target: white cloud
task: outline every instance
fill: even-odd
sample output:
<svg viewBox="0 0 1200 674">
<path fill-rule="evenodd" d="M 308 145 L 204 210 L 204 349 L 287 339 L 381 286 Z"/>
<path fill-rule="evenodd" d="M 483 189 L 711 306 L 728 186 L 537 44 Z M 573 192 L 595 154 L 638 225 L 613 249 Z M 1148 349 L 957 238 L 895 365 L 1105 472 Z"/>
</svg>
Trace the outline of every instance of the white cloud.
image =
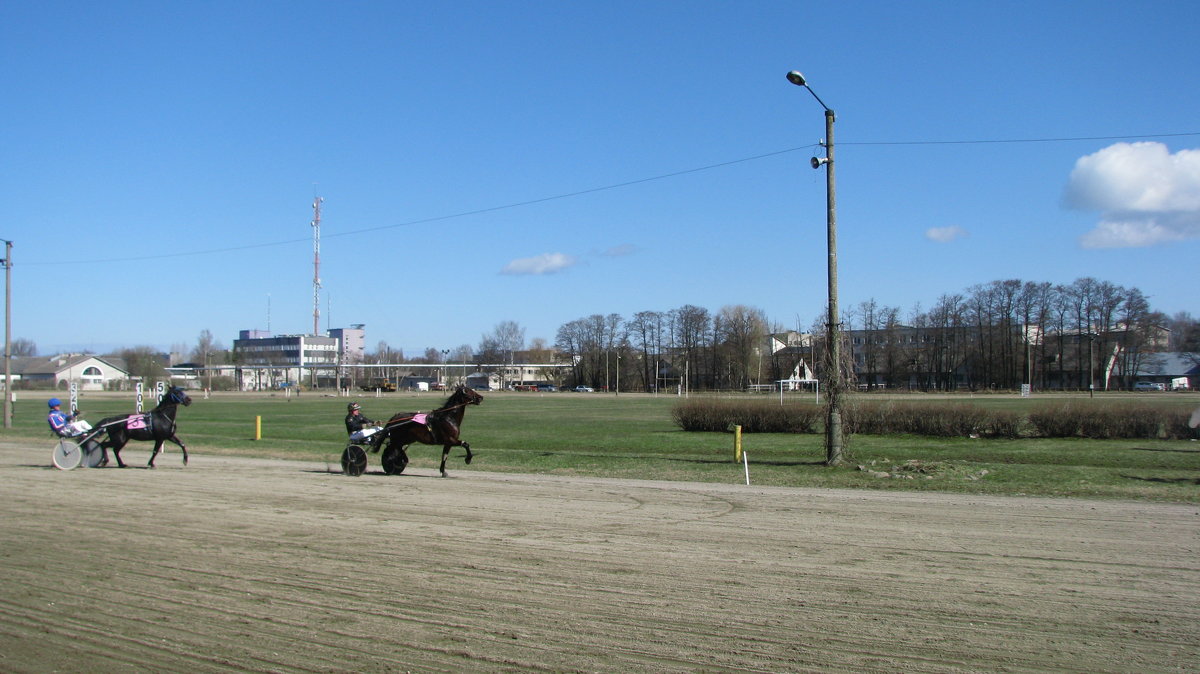
<svg viewBox="0 0 1200 674">
<path fill-rule="evenodd" d="M 933 227 L 926 230 L 925 235 L 930 240 L 941 243 L 947 243 L 967 236 L 968 232 L 960 226 L 947 226 L 945 227 Z"/>
<path fill-rule="evenodd" d="M 1081 244 L 1086 248 L 1108 248 L 1141 247 L 1196 238 L 1200 238 L 1200 215 L 1193 213 L 1181 213 L 1149 215 L 1143 213 L 1108 213 L 1095 228 L 1080 238 Z"/>
<path fill-rule="evenodd" d="M 1165 145 L 1156 142 L 1116 143 L 1077 160 L 1065 192 L 1065 201 L 1068 206 L 1081 210 L 1102 212 L 1101 220 L 1095 228 L 1079 239 L 1085 248 L 1141 247 L 1196 238 L 1200 238 L 1200 150 L 1182 150 L 1172 155 Z"/>
<path fill-rule="evenodd" d="M 534 257 L 514 259 L 502 269 L 501 274 L 510 275 L 541 275 L 552 274 L 568 268 L 576 264 L 578 260 L 573 256 L 561 253 L 545 253 Z"/>
</svg>

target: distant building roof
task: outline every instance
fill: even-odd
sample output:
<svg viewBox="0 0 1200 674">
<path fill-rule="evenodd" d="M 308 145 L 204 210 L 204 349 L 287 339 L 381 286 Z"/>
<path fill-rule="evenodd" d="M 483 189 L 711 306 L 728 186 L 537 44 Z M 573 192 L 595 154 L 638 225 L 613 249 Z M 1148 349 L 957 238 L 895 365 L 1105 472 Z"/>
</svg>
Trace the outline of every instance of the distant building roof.
<svg viewBox="0 0 1200 674">
<path fill-rule="evenodd" d="M 123 359 L 106 356 L 99 356 L 92 354 L 60 354 L 60 355 L 44 357 L 40 356 L 13 358 L 11 368 L 13 374 L 29 377 L 52 376 L 64 371 L 89 360 L 98 360 L 115 369 L 127 374 L 127 370 Z"/>
<path fill-rule="evenodd" d="M 1165 376 L 1176 377 L 1200 375 L 1200 353 L 1192 352 L 1162 352 L 1143 355 L 1138 370 L 1138 376 Z"/>
</svg>

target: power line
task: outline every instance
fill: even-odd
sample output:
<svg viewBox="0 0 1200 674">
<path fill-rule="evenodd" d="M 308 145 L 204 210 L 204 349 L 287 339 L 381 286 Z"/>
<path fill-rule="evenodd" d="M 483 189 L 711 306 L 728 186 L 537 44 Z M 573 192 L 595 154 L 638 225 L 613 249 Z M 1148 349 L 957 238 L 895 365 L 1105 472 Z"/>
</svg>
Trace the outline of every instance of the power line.
<svg viewBox="0 0 1200 674">
<path fill-rule="evenodd" d="M 871 146 L 904 145 L 973 144 L 1001 144 L 1042 143 L 1111 140 L 1120 140 L 1193 136 L 1200 135 L 1200 132 L 1153 134 L 1130 136 L 1059 137 L 1049 138 L 1015 139 L 956 140 L 935 141 L 931 140 L 921 141 L 889 141 L 867 142 L 854 142 L 838 141 L 838 146 L 850 145 Z"/>
<path fill-rule="evenodd" d="M 607 185 L 517 202 L 391 224 L 327 234 L 326 238 L 343 237 L 425 224 L 512 209 L 627 187 L 740 164 L 819 147 L 819 142 L 688 169 Z M 931 140 L 907 141 L 838 141 L 838 146 L 955 145 L 980 144 L 1016 144 L 1120 140 L 1200 136 L 1200 132 L 1173 133 L 1112 136 L 1033 138 L 1025 139 Z M 191 251 L 116 258 L 41 262 L 25 262 L 25 266 L 47 266 L 93 263 L 131 262 L 235 252 L 294 244 L 309 241 L 306 237 L 270 242 Z"/>
</svg>

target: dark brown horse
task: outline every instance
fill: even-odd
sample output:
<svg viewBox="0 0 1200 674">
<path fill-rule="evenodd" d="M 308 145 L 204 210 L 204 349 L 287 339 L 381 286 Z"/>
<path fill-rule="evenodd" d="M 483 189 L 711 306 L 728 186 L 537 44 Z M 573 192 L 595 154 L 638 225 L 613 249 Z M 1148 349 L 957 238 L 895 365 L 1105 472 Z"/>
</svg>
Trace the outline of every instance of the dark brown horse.
<svg viewBox="0 0 1200 674">
<path fill-rule="evenodd" d="M 111 448 L 120 468 L 128 467 L 120 458 L 120 451 L 130 440 L 151 441 L 155 443 L 148 467 L 154 468 L 154 461 L 162 449 L 164 442 L 169 440 L 180 447 L 183 453 L 184 466 L 189 462 L 186 448 L 176 435 L 175 417 L 178 405 L 190 405 L 192 400 L 180 387 L 172 386 L 165 393 L 158 406 L 148 413 L 116 416 L 103 419 L 95 425 L 97 431 L 103 430 L 108 437 L 99 444 L 105 451 L 105 460 L 107 460 L 107 450 Z"/>
<path fill-rule="evenodd" d="M 424 415 L 409 412 L 397 413 L 384 425 L 384 438 L 374 446 L 373 451 L 382 450 L 381 463 L 386 474 L 401 474 L 409 462 L 405 448 L 414 443 L 443 446 L 440 470 L 442 477 L 447 477 L 446 462 L 451 447 L 460 446 L 466 450 L 465 464 L 470 464 L 473 457 L 469 444 L 458 437 L 467 405 L 479 405 L 484 398 L 471 388 L 459 385 L 440 408 Z"/>
</svg>

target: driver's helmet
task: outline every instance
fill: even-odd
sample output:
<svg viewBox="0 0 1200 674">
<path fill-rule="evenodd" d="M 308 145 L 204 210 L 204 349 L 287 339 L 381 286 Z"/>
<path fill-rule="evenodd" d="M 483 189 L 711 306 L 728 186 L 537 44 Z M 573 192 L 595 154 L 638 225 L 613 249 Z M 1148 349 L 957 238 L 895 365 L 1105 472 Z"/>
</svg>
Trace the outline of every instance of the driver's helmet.
<svg viewBox="0 0 1200 674">
<path fill-rule="evenodd" d="M 356 403 L 351 403 L 347 405 L 348 412 L 352 412 L 361 410 L 361 407 L 359 403 L 355 402 Z"/>
<path fill-rule="evenodd" d="M 53 408 L 62 404 L 61 400 L 57 398 L 52 398 L 47 401 L 49 408 Z"/>
</svg>

